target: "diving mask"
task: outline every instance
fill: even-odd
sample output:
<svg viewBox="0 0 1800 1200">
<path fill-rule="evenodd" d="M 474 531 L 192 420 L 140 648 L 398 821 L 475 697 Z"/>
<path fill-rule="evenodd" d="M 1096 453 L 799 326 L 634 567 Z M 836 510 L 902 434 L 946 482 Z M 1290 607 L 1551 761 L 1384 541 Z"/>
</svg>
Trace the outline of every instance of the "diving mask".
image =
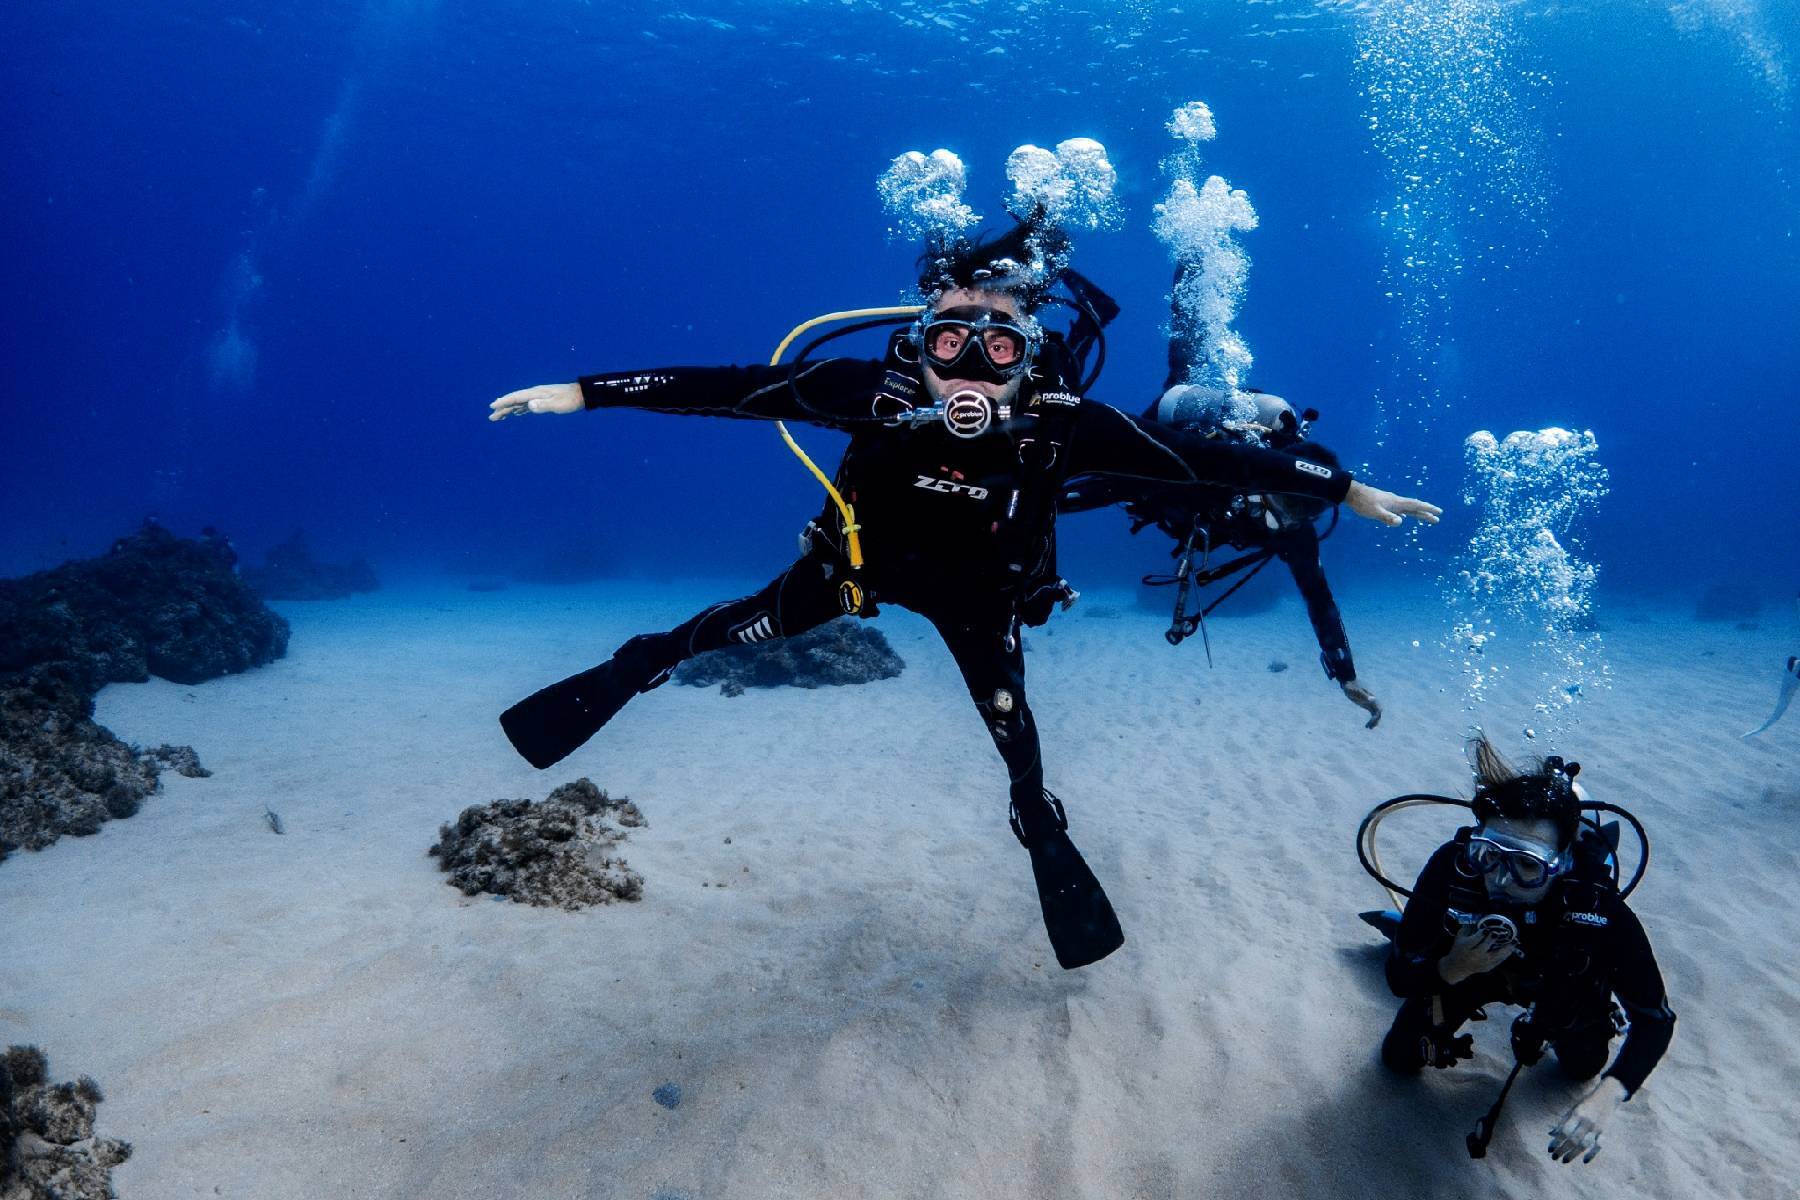
<svg viewBox="0 0 1800 1200">
<path fill-rule="evenodd" d="M 1005 383 L 1013 379 L 1030 364 L 1035 340 L 1024 324 L 1009 314 L 973 304 L 948 308 L 931 315 L 920 327 L 918 338 L 919 350 L 941 378 L 979 382 Z"/>
<path fill-rule="evenodd" d="M 1567 869 L 1569 856 L 1562 854 L 1547 855 L 1541 847 L 1518 842 L 1493 833 L 1478 831 L 1470 836 L 1456 864 L 1460 872 L 1469 877 L 1485 876 L 1503 868 L 1521 888 L 1534 889 L 1544 885 Z"/>
</svg>

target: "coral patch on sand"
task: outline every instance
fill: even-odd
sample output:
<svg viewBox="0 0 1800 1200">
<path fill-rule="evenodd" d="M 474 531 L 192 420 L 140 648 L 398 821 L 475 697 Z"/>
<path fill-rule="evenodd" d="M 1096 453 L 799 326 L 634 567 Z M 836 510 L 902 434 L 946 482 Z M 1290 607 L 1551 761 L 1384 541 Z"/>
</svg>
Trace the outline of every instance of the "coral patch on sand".
<svg viewBox="0 0 1800 1200">
<path fill-rule="evenodd" d="M 857 619 L 842 618 L 793 637 L 755 644 L 726 647 L 697 656 L 678 667 L 672 676 L 675 683 L 693 686 L 719 685 L 724 695 L 741 695 L 746 688 L 792 687 L 813 688 L 867 683 L 900 675 L 906 665 L 880 631 Z"/>
<path fill-rule="evenodd" d="M 159 770 L 171 769 L 191 778 L 208 776 L 191 747 L 166 746 L 144 751 L 125 743 L 92 720 L 93 700 L 59 663 L 0 679 L 0 860 L 16 849 L 42 849 L 64 835 L 93 835 L 106 820 L 134 815 L 143 799 L 159 789 Z"/>
<path fill-rule="evenodd" d="M 266 664 L 285 653 L 290 629 L 235 574 L 235 555 L 224 538 L 210 533 L 200 539 L 181 539 L 151 522 L 116 542 L 105 555 L 0 583 L 0 860 L 17 848 L 41 849 L 65 834 L 93 834 L 106 819 L 130 816 L 159 786 L 159 772 L 167 768 L 193 778 L 208 775 L 191 747 L 164 746 L 148 751 L 127 745 L 93 721 L 94 695 L 109 682 L 140 682 L 156 675 L 186 685 Z"/>
<path fill-rule="evenodd" d="M 45 1056 L 35 1047 L 14 1045 L 0 1057 L 0 1200 L 110 1200 L 114 1195 L 110 1170 L 131 1156 L 128 1142 L 95 1136 L 96 1107 L 104 1100 L 97 1083 L 85 1076 L 73 1083 L 51 1083 Z"/>
<path fill-rule="evenodd" d="M 616 852 L 628 829 L 645 826 L 643 815 L 629 799 L 610 797 L 585 777 L 556 788 L 544 801 L 498 800 L 465 809 L 453 824 L 442 825 L 438 841 L 428 852 L 450 876 L 448 881 L 467 895 L 487 893 L 530 904 L 574 910 L 618 900 L 640 900 L 644 881 Z"/>
</svg>

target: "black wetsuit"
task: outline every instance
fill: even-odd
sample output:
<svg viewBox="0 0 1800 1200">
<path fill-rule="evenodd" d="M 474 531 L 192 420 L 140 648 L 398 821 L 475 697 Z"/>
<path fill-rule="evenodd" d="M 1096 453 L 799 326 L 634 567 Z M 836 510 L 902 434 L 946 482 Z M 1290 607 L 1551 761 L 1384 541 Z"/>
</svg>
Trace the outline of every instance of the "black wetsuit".
<svg viewBox="0 0 1800 1200">
<path fill-rule="evenodd" d="M 1059 494 L 1058 509 L 1065 512 L 1088 511 L 1117 504 L 1124 507 L 1133 520 L 1133 533 L 1153 524 L 1175 540 L 1174 555 L 1179 556 L 1192 537 L 1194 572 L 1223 547 L 1277 557 L 1287 566 L 1302 597 L 1321 652 L 1320 661 L 1327 677 L 1337 683 L 1356 679 L 1356 670 L 1346 631 L 1320 561 L 1320 535 L 1315 523 L 1323 506 L 1287 497 L 1273 498 L 1209 484 L 1165 484 L 1104 478 L 1069 480 Z M 1278 452 L 1336 469 L 1338 457 L 1323 446 L 1301 439 L 1296 426 L 1277 431 L 1273 440 Z M 1171 349 L 1170 387 L 1179 382 L 1186 363 Z M 1156 402 L 1139 418 L 1146 427 L 1165 428 L 1158 422 Z M 1239 564 L 1244 570 L 1261 570 L 1260 560 Z"/>
<path fill-rule="evenodd" d="M 1340 683 L 1357 678 L 1346 631 L 1320 561 L 1316 507 L 1264 503 L 1245 494 L 1244 490 L 1204 485 L 1169 486 L 1113 479 L 1071 479 L 1058 498 L 1058 510 L 1071 513 L 1122 504 L 1134 519 L 1133 532 L 1153 523 L 1175 539 L 1177 556 L 1192 534 L 1197 551 L 1230 546 L 1243 551 L 1267 550 L 1287 566 L 1304 601 L 1321 653 L 1321 664 L 1328 679 Z M 1192 314 L 1177 304 L 1172 310 L 1164 392 L 1193 378 L 1201 364 L 1202 330 Z M 1274 440 L 1281 451 L 1336 469 L 1338 457 L 1314 443 L 1304 442 L 1292 421 Z M 1180 295 L 1188 275 L 1200 269 L 1196 263 L 1176 266 L 1171 294 Z M 1146 427 L 1162 429 L 1157 417 L 1158 402 L 1152 402 L 1140 419 Z"/>
<path fill-rule="evenodd" d="M 1323 569 L 1315 514 L 1282 499 L 1270 504 L 1267 498 L 1209 485 L 1165 485 L 1102 479 L 1080 479 L 1066 484 L 1058 499 L 1059 512 L 1080 512 L 1121 504 L 1133 518 L 1134 532 L 1152 523 L 1176 540 L 1174 554 L 1179 555 L 1191 535 L 1195 538 L 1193 569 L 1199 573 L 1203 556 L 1217 558 L 1217 551 L 1226 547 L 1248 552 L 1265 551 L 1286 565 L 1302 597 L 1321 652 L 1320 660 L 1327 678 L 1339 683 L 1357 678 L 1346 630 Z M 1243 569 L 1260 569 L 1259 564 L 1249 563 Z"/>
<path fill-rule="evenodd" d="M 835 482 L 856 513 L 866 564 L 853 575 L 837 509 L 829 503 L 809 529 L 811 544 L 803 556 L 757 593 L 711 606 L 671 631 L 627 643 L 648 678 L 694 655 L 727 645 L 795 635 L 851 611 L 870 616 L 875 602 L 897 604 L 925 616 L 944 639 L 1009 771 L 1018 835 L 1028 844 L 1064 823 L 1044 789 L 1039 742 L 1025 692 L 1020 623 L 1042 623 L 1061 587 L 1054 561 L 1054 500 L 1063 479 L 1078 474 L 1180 483 L 1208 480 L 1239 491 L 1291 493 L 1330 503 L 1341 501 L 1352 481 L 1347 473 L 1298 462 L 1284 454 L 1145 427 L 1114 408 L 1081 399 L 1063 388 L 1047 353 L 1042 387 L 1027 379 L 1012 407 L 978 437 L 956 437 L 941 420 L 901 426 L 880 420 L 926 404 L 918 376 L 894 362 L 836 359 L 801 366 L 791 382 L 789 367 L 667 368 L 586 376 L 580 382 L 587 407 L 807 422 L 852 434 Z"/>
<path fill-rule="evenodd" d="M 1605 1067 L 1611 1038 L 1616 1034 L 1612 1002 L 1615 996 L 1629 1023 L 1622 1048 L 1606 1073 L 1635 1093 L 1670 1044 L 1675 1020 L 1656 960 L 1642 925 L 1606 877 L 1605 868 L 1593 861 L 1553 887 L 1545 900 L 1527 911 L 1497 909 L 1486 900 L 1482 881 L 1461 875 L 1455 864 L 1462 847 L 1454 841 L 1436 851 L 1423 870 L 1403 914 L 1386 970 L 1394 994 L 1406 998 L 1381 1048 L 1384 1063 L 1406 1074 L 1422 1069 L 1434 1046 L 1444 1046 L 1477 1009 L 1487 1004 L 1534 1005 L 1530 1023 L 1531 1049 L 1549 1043 L 1565 1073 L 1576 1079 L 1589 1079 Z M 1452 907 L 1470 915 L 1491 911 L 1505 912 L 1518 925 L 1520 951 L 1493 970 L 1449 986 L 1437 969 L 1453 938 Z"/>
</svg>

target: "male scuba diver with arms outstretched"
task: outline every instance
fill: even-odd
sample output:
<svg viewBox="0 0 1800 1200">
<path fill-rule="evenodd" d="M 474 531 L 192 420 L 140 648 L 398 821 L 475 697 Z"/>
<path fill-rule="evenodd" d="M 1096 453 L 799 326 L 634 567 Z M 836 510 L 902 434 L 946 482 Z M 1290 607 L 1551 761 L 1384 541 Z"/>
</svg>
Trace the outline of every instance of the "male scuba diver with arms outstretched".
<svg viewBox="0 0 1800 1200">
<path fill-rule="evenodd" d="M 1266 492 L 1298 492 L 1394 525 L 1408 515 L 1435 523 L 1439 509 L 1271 452 L 1148 430 L 1120 412 L 1077 396 L 1067 353 L 1032 317 L 1057 281 L 1042 247 L 1058 232 L 1025 222 L 999 239 L 941 245 L 922 261 L 921 290 L 930 297 L 914 324 L 891 337 L 884 362 L 836 358 L 790 367 L 665 368 L 592 375 L 573 383 L 523 389 L 493 401 L 491 418 L 614 407 L 748 419 L 804 421 L 852 435 L 837 472 L 833 502 L 806 528 L 801 558 L 755 594 L 711 606 L 668 632 L 634 636 L 602 665 L 546 688 L 509 709 L 501 721 L 516 749 L 541 769 L 574 750 L 637 694 L 658 686 L 682 660 L 723 646 L 793 636 L 843 615 L 874 616 L 878 602 L 901 605 L 927 618 L 942 637 L 1009 772 L 1012 830 L 1030 854 L 1047 930 L 1058 961 L 1067 970 L 1099 960 L 1122 944 L 1123 936 L 1103 890 L 1068 837 L 1064 806 L 1044 786 L 1038 736 L 1026 696 L 1020 626 L 1040 624 L 1074 593 L 1055 570 L 1054 501 L 1059 484 L 1071 471 L 1178 481 L 1210 480 Z"/>
<path fill-rule="evenodd" d="M 1567 1078 L 1594 1081 L 1550 1132 L 1549 1153 L 1560 1162 L 1592 1161 L 1614 1112 L 1641 1087 L 1671 1042 L 1675 1021 L 1651 944 L 1625 898 L 1641 877 L 1648 844 L 1635 877 L 1621 890 L 1617 876 L 1617 823 L 1600 826 L 1583 809 L 1617 812 L 1642 829 L 1625 810 L 1589 801 L 1573 781 L 1581 766 L 1552 756 L 1523 774 L 1505 761 L 1484 737 L 1473 743 L 1477 789 L 1469 805 L 1478 823 L 1435 851 L 1419 876 L 1402 914 L 1363 914 L 1393 939 L 1386 970 L 1391 989 L 1405 1000 L 1381 1046 L 1381 1060 L 1392 1070 L 1406 1075 L 1473 1057 L 1472 1038 L 1456 1031 L 1490 1002 L 1529 1007 L 1513 1024 L 1514 1073 L 1539 1061 L 1548 1044 Z M 1482 1156 L 1506 1091 L 1468 1141 L 1471 1155 Z M 1377 809 L 1422 802 L 1458 803 L 1443 797 L 1400 797 Z M 1622 1046 L 1608 1067 L 1610 1043 L 1621 1027 L 1627 1029 Z M 1359 851 L 1371 847 L 1359 833 Z"/>
</svg>

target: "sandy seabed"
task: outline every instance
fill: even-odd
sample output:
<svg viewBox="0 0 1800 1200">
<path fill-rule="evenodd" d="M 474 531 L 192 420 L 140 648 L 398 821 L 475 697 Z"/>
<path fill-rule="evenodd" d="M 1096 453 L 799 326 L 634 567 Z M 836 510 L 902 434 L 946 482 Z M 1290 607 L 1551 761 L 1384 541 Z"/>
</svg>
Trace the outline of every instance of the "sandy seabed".
<svg viewBox="0 0 1800 1200">
<path fill-rule="evenodd" d="M 1374 1055 L 1392 1012 L 1377 938 L 1354 915 L 1386 900 L 1355 863 L 1353 831 L 1372 803 L 1400 792 L 1466 788 L 1458 740 L 1470 723 L 1436 604 L 1351 594 L 1344 604 L 1362 676 L 1389 709 L 1375 732 L 1320 674 L 1300 605 L 1213 623 L 1215 670 L 1196 641 L 1171 651 L 1159 617 L 1100 593 L 1032 638 L 1028 670 L 1049 776 L 1127 931 L 1126 947 L 1097 966 L 1065 974 L 1048 953 L 1026 857 L 1006 830 L 1004 774 L 948 657 L 925 622 L 894 609 L 879 624 L 909 664 L 903 677 L 862 687 L 754 692 L 740 698 L 671 685 L 638 700 L 585 750 L 540 774 L 512 754 L 494 718 L 512 700 L 742 587 L 618 585 L 499 592 L 390 592 L 345 603 L 280 605 L 295 627 L 288 659 L 196 688 L 158 682 L 107 688 L 97 718 L 127 740 L 194 744 L 213 779 L 166 778 L 138 816 L 0 865 L 0 1041 L 41 1044 L 58 1079 L 91 1074 L 107 1089 L 100 1131 L 135 1143 L 115 1180 L 125 1198 L 864 1197 L 1791 1197 L 1800 1174 L 1800 991 L 1792 950 L 1800 941 L 1800 713 L 1748 744 L 1736 736 L 1766 716 L 1794 632 L 1780 619 L 1747 632 L 1645 607 L 1606 614 L 1614 686 L 1585 700 L 1580 728 L 1562 744 L 1596 797 L 1626 803 L 1651 826 L 1656 858 L 1633 904 L 1651 931 L 1680 1021 L 1672 1050 L 1587 1168 L 1552 1164 L 1542 1136 L 1576 1094 L 1549 1066 L 1523 1077 L 1486 1161 L 1470 1162 L 1461 1143 L 1510 1067 L 1505 1018 L 1476 1026 L 1477 1060 L 1412 1082 L 1390 1079 Z M 535 797 L 581 775 L 638 803 L 649 821 L 622 848 L 647 881 L 642 902 L 569 913 L 459 895 L 425 854 L 441 822 L 496 796 Z M 1408 876 L 1453 818 L 1410 813 L 1383 834 L 1387 860 Z M 1514 749 L 1523 715 L 1493 702 L 1476 715 Z"/>
</svg>

